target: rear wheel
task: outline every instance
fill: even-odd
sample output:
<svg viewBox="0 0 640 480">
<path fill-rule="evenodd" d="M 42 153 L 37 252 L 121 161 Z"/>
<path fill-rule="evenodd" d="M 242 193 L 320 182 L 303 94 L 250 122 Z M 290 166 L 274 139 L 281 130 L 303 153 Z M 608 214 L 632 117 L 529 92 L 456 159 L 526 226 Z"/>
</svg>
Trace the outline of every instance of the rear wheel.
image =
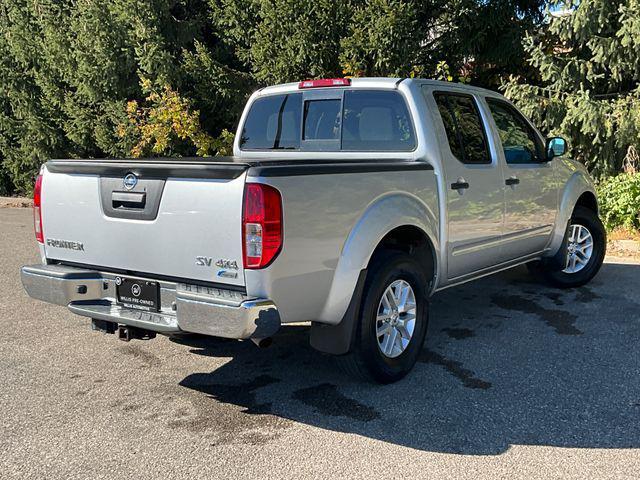
<svg viewBox="0 0 640 480">
<path fill-rule="evenodd" d="M 553 268 L 545 262 L 538 263 L 535 267 L 547 282 L 559 288 L 570 288 L 582 286 L 587 283 L 597 274 L 601 267 L 606 253 L 606 233 L 604 227 L 597 214 L 593 211 L 577 205 L 571 219 L 561 268 Z"/>
<path fill-rule="evenodd" d="M 359 314 L 359 319 L 353 351 L 339 359 L 349 372 L 365 379 L 383 383 L 391 383 L 403 378 L 414 366 L 422 348 L 427 329 L 428 318 L 427 279 L 424 270 L 418 261 L 410 255 L 402 252 L 387 251 L 377 255 L 372 261 L 368 273 Z"/>
</svg>

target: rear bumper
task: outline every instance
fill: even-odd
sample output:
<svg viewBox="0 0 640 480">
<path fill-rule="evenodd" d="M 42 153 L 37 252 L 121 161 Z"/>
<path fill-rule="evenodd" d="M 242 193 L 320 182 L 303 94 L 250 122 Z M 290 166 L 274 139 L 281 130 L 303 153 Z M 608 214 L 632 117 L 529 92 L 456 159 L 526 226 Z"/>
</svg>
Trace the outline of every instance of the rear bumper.
<svg viewBox="0 0 640 480">
<path fill-rule="evenodd" d="M 238 292 L 182 283 L 160 282 L 161 308 L 159 312 L 147 312 L 121 307 L 115 302 L 115 282 L 117 274 L 61 265 L 32 265 L 21 267 L 21 277 L 25 290 L 33 298 L 57 305 L 67 306 L 74 314 L 141 328 L 167 334 L 185 332 L 240 339 L 270 337 L 280 328 L 280 316 L 274 303 L 268 299 L 252 298 Z"/>
</svg>

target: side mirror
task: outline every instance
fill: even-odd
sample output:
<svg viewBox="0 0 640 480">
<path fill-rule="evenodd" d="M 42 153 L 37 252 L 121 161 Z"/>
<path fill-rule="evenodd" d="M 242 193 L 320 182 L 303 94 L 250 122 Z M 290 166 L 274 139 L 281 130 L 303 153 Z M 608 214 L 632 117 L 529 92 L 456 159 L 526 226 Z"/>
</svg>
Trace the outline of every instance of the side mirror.
<svg viewBox="0 0 640 480">
<path fill-rule="evenodd" d="M 553 137 L 548 139 L 546 144 L 546 148 L 547 160 L 552 160 L 553 158 L 563 156 L 567 151 L 567 145 L 566 140 L 560 137 Z"/>
</svg>

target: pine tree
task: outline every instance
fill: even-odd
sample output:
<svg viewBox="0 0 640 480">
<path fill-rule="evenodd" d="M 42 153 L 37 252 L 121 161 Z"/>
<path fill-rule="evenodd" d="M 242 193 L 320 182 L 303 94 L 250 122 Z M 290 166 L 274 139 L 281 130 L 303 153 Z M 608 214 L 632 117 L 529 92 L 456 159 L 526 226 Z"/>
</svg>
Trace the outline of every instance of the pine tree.
<svg viewBox="0 0 640 480">
<path fill-rule="evenodd" d="M 423 36 L 426 32 L 419 29 L 419 10 L 416 2 L 401 0 L 373 0 L 360 5 L 354 9 L 353 17 L 349 25 L 349 35 L 342 39 L 340 61 L 344 71 L 352 75 L 371 76 L 393 76 L 404 77 L 409 76 L 416 66 Z"/>
<path fill-rule="evenodd" d="M 339 62 L 340 40 L 346 35 L 353 8 L 353 0 L 211 0 L 214 23 L 217 32 L 233 50 L 240 61 L 260 84 L 269 84 L 296 81 L 307 78 L 330 77 L 338 76 L 341 70 Z"/>
<path fill-rule="evenodd" d="M 221 145 L 231 137 L 224 130 L 233 130 L 249 93 L 258 86 L 307 78 L 353 75 L 412 75 L 433 76 L 446 65 L 456 80 L 463 72 L 473 83 L 492 86 L 499 76 L 522 71 L 521 36 L 539 25 L 541 0 L 0 0 L 0 192 L 11 190 L 27 193 L 41 164 L 49 158 L 127 156 L 145 139 L 136 135 L 147 130 L 144 122 L 154 122 L 154 115 L 135 115 L 135 128 L 129 129 L 132 113 L 126 109 L 134 102 L 144 112 L 163 111 L 162 96 L 149 95 L 151 91 L 168 92 L 184 110 L 170 110 L 179 118 L 188 118 L 191 126 L 214 140 L 206 145 Z M 178 134 L 170 135 L 166 148 L 163 140 L 144 154 L 190 155 L 211 149 Z M 150 90 L 142 87 L 149 80 Z"/>
<path fill-rule="evenodd" d="M 232 124 L 251 87 L 245 76 L 218 63 L 217 37 L 211 35 L 208 18 L 209 7 L 205 0 L 14 0 L 0 0 L 0 149 L 2 161 L 0 188 L 6 191 L 7 175 L 14 190 L 25 193 L 30 191 L 34 176 L 43 162 L 50 158 L 124 156 L 131 156 L 131 142 L 117 136 L 117 127 L 128 120 L 126 107 L 129 101 L 144 101 L 148 94 L 141 86 L 142 78 L 150 80 L 155 88 L 171 87 L 195 102 L 194 109 L 200 112 L 202 124 L 207 132 L 215 137 Z M 196 154 L 198 146 L 181 144 L 170 151 L 175 154 Z"/>
<path fill-rule="evenodd" d="M 539 74 L 541 83 L 526 82 L 522 77 L 512 76 L 505 86 L 506 95 L 514 100 L 546 132 L 565 135 L 570 140 L 573 156 L 583 162 L 598 176 L 619 172 L 626 156 L 630 151 L 640 150 L 640 32 L 640 0 L 575 0 L 571 2 L 555 2 L 557 7 L 562 8 L 563 14 L 552 19 L 547 29 L 540 35 L 527 37 L 525 45 L 529 61 Z"/>
<path fill-rule="evenodd" d="M 490 88 L 496 88 L 500 85 L 502 76 L 517 73 L 528 77 L 532 74 L 526 63 L 522 41 L 525 35 L 536 32 L 541 26 L 544 19 L 544 9 L 549 2 L 544 0 L 449 0 L 442 2 L 432 0 L 428 11 L 437 10 L 432 30 L 433 34 L 427 37 L 424 42 L 423 55 L 426 71 L 430 72 L 434 69 L 429 57 L 446 62 L 454 72 L 459 72 L 470 78 L 473 84 Z"/>
</svg>

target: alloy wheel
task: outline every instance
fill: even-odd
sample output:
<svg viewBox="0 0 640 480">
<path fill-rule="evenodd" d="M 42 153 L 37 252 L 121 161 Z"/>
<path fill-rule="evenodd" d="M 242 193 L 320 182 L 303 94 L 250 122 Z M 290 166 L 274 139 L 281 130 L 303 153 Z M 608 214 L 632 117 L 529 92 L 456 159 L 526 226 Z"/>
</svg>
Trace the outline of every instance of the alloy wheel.
<svg viewBox="0 0 640 480">
<path fill-rule="evenodd" d="M 412 287 L 407 281 L 399 279 L 392 282 L 385 290 L 379 303 L 376 320 L 376 335 L 379 349 L 387 358 L 395 358 L 402 354 L 406 349 L 410 342 L 414 332 L 416 320 L 416 298 Z"/>
</svg>

